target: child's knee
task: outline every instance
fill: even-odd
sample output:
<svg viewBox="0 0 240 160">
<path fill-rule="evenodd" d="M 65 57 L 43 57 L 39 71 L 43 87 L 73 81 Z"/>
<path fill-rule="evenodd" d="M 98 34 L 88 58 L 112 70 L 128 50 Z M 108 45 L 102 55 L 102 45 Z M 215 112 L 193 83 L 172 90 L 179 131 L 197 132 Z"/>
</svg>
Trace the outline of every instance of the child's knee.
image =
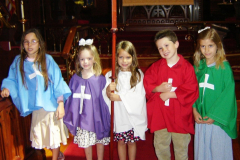
<svg viewBox="0 0 240 160">
<path fill-rule="evenodd" d="M 135 146 L 136 144 L 136 142 L 128 142 L 128 144 L 127 142 L 128 146 Z"/>
<path fill-rule="evenodd" d="M 127 144 L 122 140 L 120 140 L 119 142 L 118 140 L 118 145 L 122 145 L 122 146 Z"/>
</svg>

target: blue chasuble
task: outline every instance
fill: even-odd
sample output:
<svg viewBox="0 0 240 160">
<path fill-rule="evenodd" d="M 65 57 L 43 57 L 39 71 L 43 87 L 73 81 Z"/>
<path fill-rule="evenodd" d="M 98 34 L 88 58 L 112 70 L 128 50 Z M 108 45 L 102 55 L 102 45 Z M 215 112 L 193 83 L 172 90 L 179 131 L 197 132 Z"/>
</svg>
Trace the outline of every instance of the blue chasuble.
<svg viewBox="0 0 240 160">
<path fill-rule="evenodd" d="M 35 64 L 26 60 L 24 62 L 25 79 L 26 83 L 26 88 L 22 82 L 20 70 L 20 55 L 16 56 L 13 62 L 10 67 L 8 77 L 3 80 L 2 84 L 1 89 L 6 88 L 10 91 L 10 95 L 15 105 L 19 111 L 22 116 L 26 116 L 32 113 L 32 111 L 42 108 L 47 111 L 56 111 L 58 106 L 57 99 L 59 96 L 63 95 L 64 102 L 72 94 L 68 86 L 62 77 L 61 71 L 56 63 L 50 55 L 46 54 L 46 60 L 48 76 L 49 80 L 48 83 L 48 87 L 46 91 L 44 85 L 44 79 L 40 72 L 38 68 L 38 64 Z"/>
</svg>

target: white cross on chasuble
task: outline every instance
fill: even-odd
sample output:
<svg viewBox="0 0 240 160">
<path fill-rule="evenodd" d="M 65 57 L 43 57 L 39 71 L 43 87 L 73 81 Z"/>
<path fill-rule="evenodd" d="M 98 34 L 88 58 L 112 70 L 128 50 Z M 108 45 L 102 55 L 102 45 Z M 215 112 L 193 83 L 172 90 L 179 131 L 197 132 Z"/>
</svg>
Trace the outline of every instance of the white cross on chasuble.
<svg viewBox="0 0 240 160">
<path fill-rule="evenodd" d="M 177 88 L 178 87 L 172 87 L 170 92 L 174 92 Z M 170 78 L 168 79 L 168 83 L 171 83 L 172 85 L 173 80 L 174 79 Z M 165 101 L 165 106 L 169 106 L 169 99 Z"/>
<path fill-rule="evenodd" d="M 31 74 L 30 73 L 29 78 L 32 79 L 35 77 L 37 76 L 35 75 L 38 75 L 43 76 L 39 70 L 37 68 L 35 64 L 32 65 L 34 71 L 35 72 Z"/>
<path fill-rule="evenodd" d="M 214 85 L 209 83 L 207 83 L 209 76 L 209 74 L 205 74 L 205 77 L 204 82 L 200 83 L 199 82 L 199 87 L 202 88 L 203 88 L 203 94 L 204 96 L 205 88 L 208 88 L 214 90 Z"/>
<path fill-rule="evenodd" d="M 85 86 L 82 86 L 81 84 L 81 93 L 75 93 L 73 94 L 73 98 L 81 98 L 80 106 L 80 110 L 79 114 L 82 114 L 83 106 L 83 100 L 86 99 L 91 99 L 91 95 L 89 94 L 84 94 L 85 90 Z"/>
</svg>

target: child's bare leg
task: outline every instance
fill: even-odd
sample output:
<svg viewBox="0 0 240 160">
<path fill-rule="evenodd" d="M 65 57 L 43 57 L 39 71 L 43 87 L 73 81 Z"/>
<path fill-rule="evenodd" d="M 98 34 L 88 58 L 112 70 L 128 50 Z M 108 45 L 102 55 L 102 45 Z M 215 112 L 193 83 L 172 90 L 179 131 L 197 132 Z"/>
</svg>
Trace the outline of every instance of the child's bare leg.
<svg viewBox="0 0 240 160">
<path fill-rule="evenodd" d="M 52 150 L 52 160 L 57 160 L 58 158 L 59 153 L 60 151 L 60 147 L 54 149 L 50 149 Z"/>
<path fill-rule="evenodd" d="M 90 146 L 84 149 L 86 157 L 87 160 L 92 160 L 92 146 Z"/>
<path fill-rule="evenodd" d="M 98 160 L 103 160 L 104 156 L 104 145 L 100 143 L 98 143 L 96 144 L 97 150 L 97 154 Z"/>
<path fill-rule="evenodd" d="M 118 152 L 119 160 L 126 160 L 126 143 L 123 143 L 125 142 L 121 140 L 119 141 L 118 142 Z"/>
<path fill-rule="evenodd" d="M 135 160 L 136 158 L 136 151 L 137 149 L 136 142 L 131 143 L 133 142 L 128 142 L 128 156 L 129 160 Z"/>
</svg>

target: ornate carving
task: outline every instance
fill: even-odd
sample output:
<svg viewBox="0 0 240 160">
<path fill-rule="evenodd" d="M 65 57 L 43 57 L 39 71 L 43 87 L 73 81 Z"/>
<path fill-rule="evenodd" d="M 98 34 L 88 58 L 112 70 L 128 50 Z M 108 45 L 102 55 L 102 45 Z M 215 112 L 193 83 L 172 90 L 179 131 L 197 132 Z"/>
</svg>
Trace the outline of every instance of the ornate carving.
<svg viewBox="0 0 240 160">
<path fill-rule="evenodd" d="M 158 5 L 156 6 L 137 6 L 129 7 L 129 18 L 128 18 L 126 23 L 130 24 L 145 25 L 151 25 L 168 24 L 172 24 L 180 22 L 188 22 L 190 18 L 190 16 L 188 13 L 188 5 Z"/>
</svg>

